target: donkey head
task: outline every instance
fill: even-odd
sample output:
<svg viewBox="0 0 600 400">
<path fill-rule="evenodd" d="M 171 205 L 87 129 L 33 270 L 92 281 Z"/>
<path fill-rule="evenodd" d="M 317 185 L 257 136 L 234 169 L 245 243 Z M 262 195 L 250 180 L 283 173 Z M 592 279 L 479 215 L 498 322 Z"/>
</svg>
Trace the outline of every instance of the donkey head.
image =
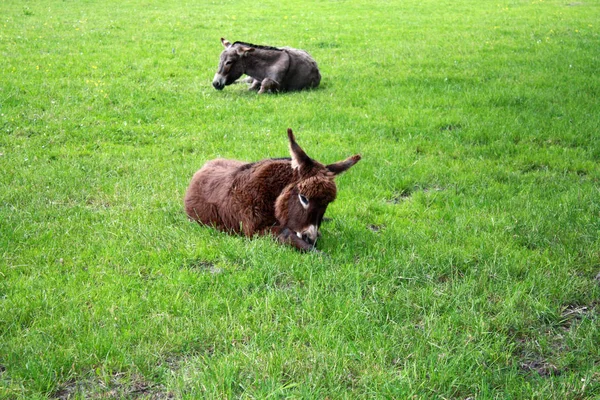
<svg viewBox="0 0 600 400">
<path fill-rule="evenodd" d="M 291 157 L 291 166 L 293 170 L 293 181 L 281 193 L 276 201 L 275 210 L 275 215 L 282 228 L 287 228 L 310 245 L 315 246 L 319 228 L 328 205 L 335 200 L 337 191 L 334 179 L 337 175 L 349 169 L 361 159 L 360 155 L 355 155 L 343 161 L 328 165 L 324 165 L 310 158 L 296 142 L 292 130 L 288 129 L 289 144 Z"/>
<path fill-rule="evenodd" d="M 244 63 L 244 57 L 246 57 L 247 53 L 254 51 L 254 48 L 239 44 L 237 45 L 233 45 L 225 39 L 221 37 L 221 41 L 225 49 L 220 56 L 220 60 L 217 72 L 214 77 L 212 85 L 218 90 L 222 90 L 224 86 L 232 84 L 236 80 L 245 72 Z"/>
</svg>

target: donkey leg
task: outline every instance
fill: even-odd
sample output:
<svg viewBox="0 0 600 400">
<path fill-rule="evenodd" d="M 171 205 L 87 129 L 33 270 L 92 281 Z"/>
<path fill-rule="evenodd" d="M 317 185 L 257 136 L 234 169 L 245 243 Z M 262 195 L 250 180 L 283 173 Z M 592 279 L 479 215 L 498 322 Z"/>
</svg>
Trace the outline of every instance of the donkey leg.
<svg viewBox="0 0 600 400">
<path fill-rule="evenodd" d="M 270 90 L 274 92 L 279 91 L 280 87 L 279 83 L 269 78 L 265 78 L 261 83 L 261 87 L 258 93 L 260 94 L 265 93 L 265 92 Z"/>
<path fill-rule="evenodd" d="M 259 90 L 261 86 L 261 82 L 255 79 L 253 79 L 249 88 L 249 90 L 257 91 Z"/>
<path fill-rule="evenodd" d="M 292 246 L 302 251 L 307 251 L 316 250 L 314 246 L 310 245 L 306 242 L 300 238 L 293 232 L 289 228 L 285 228 L 278 233 L 277 239 L 281 242 Z"/>
</svg>

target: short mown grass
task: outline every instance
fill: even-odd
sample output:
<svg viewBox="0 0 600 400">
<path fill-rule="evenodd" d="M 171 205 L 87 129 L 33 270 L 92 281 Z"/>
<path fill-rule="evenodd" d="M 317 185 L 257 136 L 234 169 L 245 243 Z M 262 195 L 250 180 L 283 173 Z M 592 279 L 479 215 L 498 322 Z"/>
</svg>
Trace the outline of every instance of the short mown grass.
<svg viewBox="0 0 600 400">
<path fill-rule="evenodd" d="M 190 2 L 136 0 L 69 2 L 4 0 L 0 10 L 0 398 L 464 398 L 596 398 L 600 396 L 600 112 L 600 1 L 408 1 Z M 181 202 L 191 175 L 209 159 L 227 157 L 248 160 L 287 156 L 286 128 L 293 128 L 299 142 L 315 159 L 330 163 L 359 152 L 364 159 L 338 181 L 339 197 L 329 208 L 319 244 L 325 255 L 299 253 L 267 237 L 248 239 L 187 222 Z M 287 45 L 308 50 L 318 62 L 324 79 L 317 90 L 260 96 L 237 84 L 218 92 L 210 86 L 221 49 L 219 37 L 275 46 Z"/>
</svg>

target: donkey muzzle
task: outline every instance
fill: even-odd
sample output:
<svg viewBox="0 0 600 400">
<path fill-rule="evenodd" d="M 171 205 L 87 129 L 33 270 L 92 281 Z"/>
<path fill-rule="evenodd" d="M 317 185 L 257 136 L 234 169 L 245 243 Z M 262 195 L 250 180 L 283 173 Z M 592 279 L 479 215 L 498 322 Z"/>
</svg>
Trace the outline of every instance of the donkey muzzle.
<svg viewBox="0 0 600 400">
<path fill-rule="evenodd" d="M 306 242 L 308 244 L 314 247 L 316 243 L 315 242 L 314 240 L 306 235 L 302 235 L 302 240 Z"/>
<path fill-rule="evenodd" d="M 297 234 L 301 239 L 307 243 L 312 246 L 315 246 L 318 236 L 318 228 L 314 225 L 310 225 L 308 228 Z"/>
<path fill-rule="evenodd" d="M 214 88 L 218 90 L 222 90 L 225 86 L 226 82 L 225 76 L 224 78 L 221 74 L 218 73 L 214 76 L 212 84 Z"/>
</svg>

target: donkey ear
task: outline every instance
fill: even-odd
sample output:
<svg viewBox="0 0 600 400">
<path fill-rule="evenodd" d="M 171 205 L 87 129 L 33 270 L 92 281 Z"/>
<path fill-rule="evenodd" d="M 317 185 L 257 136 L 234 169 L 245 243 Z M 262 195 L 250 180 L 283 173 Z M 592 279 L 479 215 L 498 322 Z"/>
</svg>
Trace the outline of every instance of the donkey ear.
<svg viewBox="0 0 600 400">
<path fill-rule="evenodd" d="M 255 48 L 247 46 L 242 45 L 238 47 L 237 51 L 240 56 L 243 56 L 250 52 L 254 51 L 255 49 Z"/>
<path fill-rule="evenodd" d="M 224 38 L 221 38 L 221 42 L 226 49 L 230 47 L 231 45 L 231 43 Z"/>
<path fill-rule="evenodd" d="M 339 174 L 346 171 L 354 165 L 361 159 L 361 155 L 355 155 L 350 157 L 343 161 L 327 165 L 325 168 L 335 175 Z"/>
<path fill-rule="evenodd" d="M 287 133 L 288 133 L 290 153 L 292 160 L 292 170 L 297 168 L 301 169 L 306 167 L 313 163 L 310 158 L 302 149 L 296 142 L 291 128 L 288 128 Z"/>
</svg>

